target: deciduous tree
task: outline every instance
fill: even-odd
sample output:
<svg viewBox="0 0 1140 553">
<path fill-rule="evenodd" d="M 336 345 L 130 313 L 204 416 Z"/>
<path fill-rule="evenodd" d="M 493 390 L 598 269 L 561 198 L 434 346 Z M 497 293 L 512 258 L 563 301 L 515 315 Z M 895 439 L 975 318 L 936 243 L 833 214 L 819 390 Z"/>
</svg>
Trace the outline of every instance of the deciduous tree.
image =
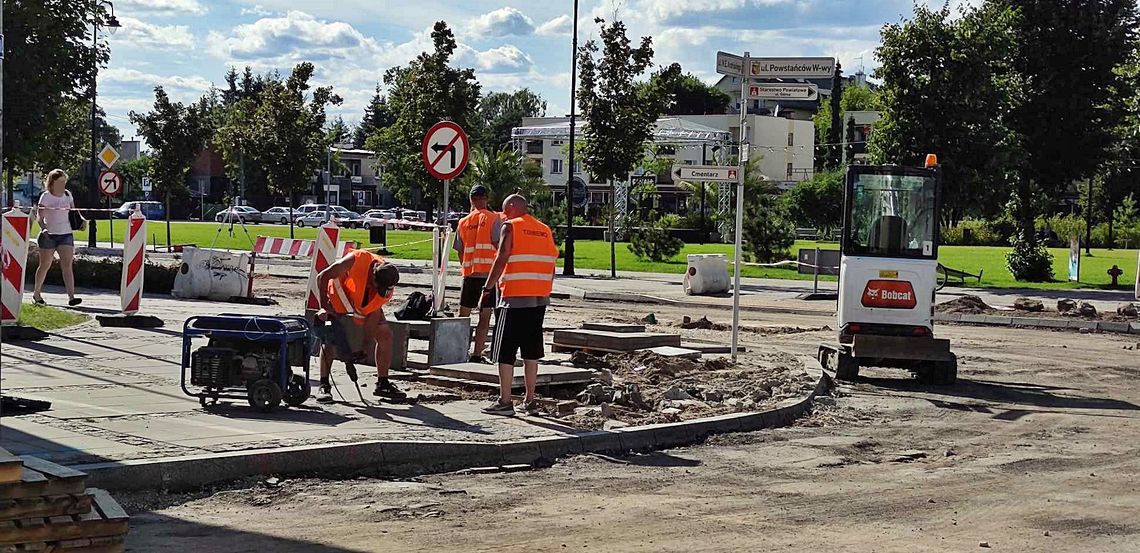
<svg viewBox="0 0 1140 553">
<path fill-rule="evenodd" d="M 540 95 L 526 88 L 511 93 L 503 92 L 492 92 L 483 97 L 479 103 L 478 112 L 480 123 L 478 141 L 485 151 L 494 152 L 509 146 L 513 127 L 521 126 L 523 117 L 545 117 L 547 104 Z"/>
<path fill-rule="evenodd" d="M 186 181 L 188 172 L 194 160 L 212 137 L 213 131 L 210 121 L 210 109 L 205 100 L 188 106 L 178 102 L 172 102 L 162 87 L 155 87 L 155 101 L 152 111 L 144 113 L 130 112 L 129 117 L 149 146 L 153 160 L 152 173 L 154 192 L 157 197 L 165 197 L 168 193 L 172 202 L 183 202 L 190 196 Z"/>
</svg>

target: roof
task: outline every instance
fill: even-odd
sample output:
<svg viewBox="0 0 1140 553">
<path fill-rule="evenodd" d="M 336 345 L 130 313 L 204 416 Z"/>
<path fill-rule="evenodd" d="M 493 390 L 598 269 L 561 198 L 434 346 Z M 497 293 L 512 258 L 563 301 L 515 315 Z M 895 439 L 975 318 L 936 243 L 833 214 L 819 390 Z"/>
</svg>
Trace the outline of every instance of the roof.
<svg viewBox="0 0 1140 553">
<path fill-rule="evenodd" d="M 697 143 L 708 142 L 727 142 L 730 138 L 730 134 L 726 131 L 691 122 L 679 117 L 659 118 L 654 125 L 653 134 L 653 142 L 661 144 Z M 516 127 L 512 129 L 511 137 L 517 139 L 569 139 L 569 121 L 540 125 Z M 578 128 L 586 128 L 584 122 Z"/>
</svg>

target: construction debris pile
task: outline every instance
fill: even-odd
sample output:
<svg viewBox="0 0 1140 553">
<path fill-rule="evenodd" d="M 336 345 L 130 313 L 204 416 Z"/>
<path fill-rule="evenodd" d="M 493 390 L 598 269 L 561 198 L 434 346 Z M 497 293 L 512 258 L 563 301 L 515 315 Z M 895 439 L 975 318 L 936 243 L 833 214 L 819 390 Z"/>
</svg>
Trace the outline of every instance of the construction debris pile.
<svg viewBox="0 0 1140 553">
<path fill-rule="evenodd" d="M 988 305 L 979 296 L 969 295 L 963 296 L 938 304 L 935 309 L 941 313 L 1013 315 L 1022 316 L 1030 313 L 1037 317 L 1052 318 L 1079 318 L 1091 320 L 1129 321 L 1140 318 L 1140 306 L 1132 303 L 1120 304 L 1115 313 L 1107 312 L 1102 313 L 1090 302 L 1063 298 L 1058 300 L 1055 310 L 1049 308 L 1040 300 L 1022 297 L 1015 300 L 1011 309 L 1007 308 L 998 308 Z"/>
<path fill-rule="evenodd" d="M 565 419 L 577 425 L 590 428 L 615 428 L 630 424 L 645 424 L 676 421 L 736 412 L 761 410 L 789 398 L 804 397 L 815 384 L 799 360 L 790 354 L 773 354 L 735 364 L 724 358 L 697 360 L 662 355 L 649 351 L 635 351 L 596 356 L 585 352 L 575 352 L 570 361 L 577 367 L 594 369 L 595 380 L 583 389 L 576 399 L 587 408 L 580 408 Z"/>
</svg>

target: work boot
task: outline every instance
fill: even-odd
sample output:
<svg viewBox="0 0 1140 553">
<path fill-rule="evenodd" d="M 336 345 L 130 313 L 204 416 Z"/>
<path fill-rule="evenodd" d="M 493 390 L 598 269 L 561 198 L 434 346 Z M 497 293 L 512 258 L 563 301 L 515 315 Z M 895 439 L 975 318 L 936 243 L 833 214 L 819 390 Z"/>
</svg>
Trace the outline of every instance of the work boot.
<svg viewBox="0 0 1140 553">
<path fill-rule="evenodd" d="M 487 358 L 482 355 L 476 355 L 478 354 L 469 356 L 469 362 L 473 363 L 486 364 L 492 364 Z"/>
<path fill-rule="evenodd" d="M 392 400 L 404 400 L 407 398 L 407 394 L 397 388 L 396 386 L 386 379 L 382 379 L 377 384 L 373 392 L 373 396 L 381 397 Z"/>
<path fill-rule="evenodd" d="M 315 395 L 317 403 L 327 404 L 333 402 L 333 398 L 331 392 L 331 385 L 327 384 L 321 384 L 318 388 L 317 394 Z"/>
</svg>

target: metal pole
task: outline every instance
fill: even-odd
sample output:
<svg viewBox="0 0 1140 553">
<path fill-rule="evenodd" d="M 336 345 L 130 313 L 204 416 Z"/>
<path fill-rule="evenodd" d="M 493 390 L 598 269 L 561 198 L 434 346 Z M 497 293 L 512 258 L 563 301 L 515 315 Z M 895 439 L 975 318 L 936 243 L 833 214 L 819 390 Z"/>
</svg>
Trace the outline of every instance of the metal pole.
<svg viewBox="0 0 1140 553">
<path fill-rule="evenodd" d="M 331 181 L 331 148 L 329 148 L 326 158 L 326 173 L 325 184 L 326 202 L 331 207 L 332 204 L 330 187 Z"/>
<path fill-rule="evenodd" d="M 705 233 L 706 226 L 705 213 L 705 190 L 707 186 L 707 182 L 700 182 L 701 189 L 700 204 L 700 224 L 701 226 L 699 234 L 700 238 L 700 244 L 704 245 L 706 240 Z M 707 142 L 702 145 L 702 165 L 707 165 Z"/>
<path fill-rule="evenodd" d="M 91 82 L 91 130 L 90 187 L 89 191 L 96 208 L 98 201 L 98 190 L 97 143 L 95 123 L 97 112 L 97 56 L 94 55 L 97 50 L 97 41 L 99 21 L 98 4 L 94 13 L 92 43 L 93 47 L 93 62 Z M 88 247 L 95 248 L 97 240 L 95 218 L 94 214 L 89 225 Z"/>
<path fill-rule="evenodd" d="M 611 278 L 616 278 L 616 252 L 615 248 L 616 234 L 615 228 L 616 206 L 616 192 L 613 179 L 609 179 L 611 203 L 611 214 L 609 218 L 609 232 L 610 252 Z"/>
<path fill-rule="evenodd" d="M 749 52 L 745 52 L 743 59 L 744 74 L 741 79 L 740 104 L 740 115 L 738 135 L 738 162 L 739 166 L 737 184 L 735 228 L 735 259 L 733 303 L 733 320 L 731 346 L 731 359 L 735 362 L 737 358 L 738 352 L 740 301 L 740 285 L 742 269 L 742 232 L 744 197 L 744 176 L 748 154 L 745 125 L 747 112 L 746 96 L 747 76 L 750 71 Z"/>
<path fill-rule="evenodd" d="M 1092 180 L 1090 177 L 1087 181 L 1087 193 L 1088 197 L 1087 202 L 1086 227 L 1085 254 L 1091 256 L 1091 225 L 1093 214 L 1093 191 Z"/>
<path fill-rule="evenodd" d="M 172 252 L 171 225 L 170 199 L 169 190 L 167 190 L 165 196 L 165 215 L 166 223 L 168 252 Z"/>
<path fill-rule="evenodd" d="M 449 190 L 449 186 L 450 180 L 446 179 L 443 182 L 443 212 L 441 218 L 443 225 L 449 225 L 448 216 L 448 210 Z"/>
<path fill-rule="evenodd" d="M 574 0 L 573 16 L 572 61 L 570 100 L 569 145 L 569 165 L 566 192 L 567 209 L 566 236 L 564 242 L 564 259 L 563 274 L 567 276 L 574 276 L 574 252 L 573 221 L 575 213 L 572 195 L 574 172 L 576 108 L 576 79 L 578 23 L 578 0 Z"/>
<path fill-rule="evenodd" d="M 815 247 L 815 254 L 813 262 L 814 267 L 813 270 L 813 281 L 814 279 L 813 288 L 813 293 L 818 293 L 819 272 L 820 258 L 820 253 L 821 251 L 819 247 Z"/>
</svg>

